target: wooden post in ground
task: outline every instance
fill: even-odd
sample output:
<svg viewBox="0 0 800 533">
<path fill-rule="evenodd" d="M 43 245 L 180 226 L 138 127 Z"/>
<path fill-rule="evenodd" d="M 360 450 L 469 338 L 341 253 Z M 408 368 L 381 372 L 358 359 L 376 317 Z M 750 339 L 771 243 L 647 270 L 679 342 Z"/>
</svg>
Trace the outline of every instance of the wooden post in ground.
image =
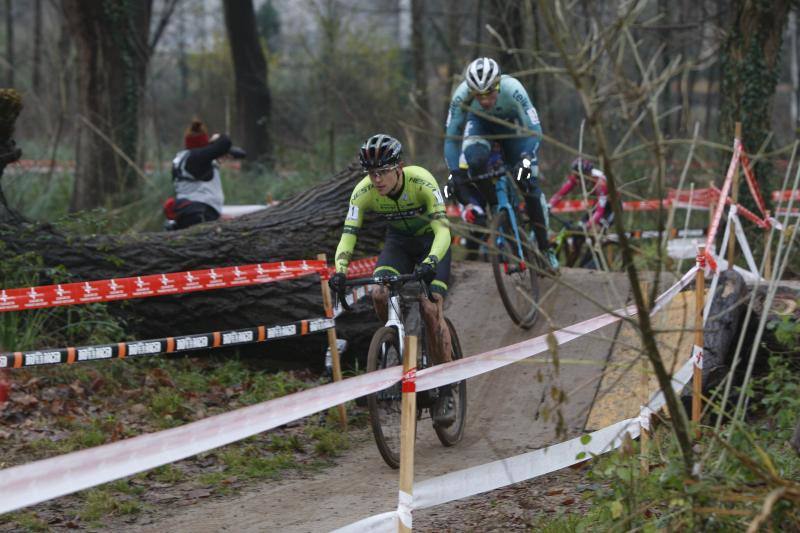
<svg viewBox="0 0 800 533">
<path fill-rule="evenodd" d="M 736 171 L 733 176 L 731 194 L 732 205 L 738 205 L 739 182 L 741 169 L 740 171 L 740 165 L 736 167 Z M 728 252 L 727 257 L 728 265 L 728 269 L 733 269 L 735 257 L 735 252 L 736 240 L 734 237 L 733 231 L 731 229 L 731 237 L 728 242 Z M 741 122 L 735 122 L 735 138 L 741 141 L 742 135 L 742 126 Z M 729 225 L 731 222 L 729 219 Z"/>
<path fill-rule="evenodd" d="M 704 271 L 706 262 L 705 255 L 705 245 L 698 246 L 696 281 L 695 288 L 695 337 L 693 351 L 693 377 L 692 410 L 692 422 L 696 424 L 695 438 L 700 439 L 700 423 L 702 408 L 702 352 L 704 344 L 704 333 L 703 314 L 705 302 L 705 286 Z"/>
<path fill-rule="evenodd" d="M 416 381 L 417 336 L 410 336 L 406 338 L 403 365 L 402 398 L 401 407 L 400 462 L 399 497 L 398 510 L 398 531 L 402 533 L 411 531 L 412 527 L 411 507 L 412 501 L 414 474 L 414 449 L 417 412 L 416 403 Z"/>
<path fill-rule="evenodd" d="M 335 327 L 327 330 L 329 349 L 331 352 L 333 377 L 334 381 L 341 381 L 342 377 L 340 357 L 337 344 L 336 330 Z M 333 318 L 333 308 L 331 295 L 327 279 L 321 279 L 321 286 L 324 308 L 326 317 Z M 347 429 L 347 417 L 344 404 L 340 404 L 338 407 L 340 422 L 342 429 Z M 327 262 L 326 254 L 317 254 L 317 260 Z"/>
</svg>

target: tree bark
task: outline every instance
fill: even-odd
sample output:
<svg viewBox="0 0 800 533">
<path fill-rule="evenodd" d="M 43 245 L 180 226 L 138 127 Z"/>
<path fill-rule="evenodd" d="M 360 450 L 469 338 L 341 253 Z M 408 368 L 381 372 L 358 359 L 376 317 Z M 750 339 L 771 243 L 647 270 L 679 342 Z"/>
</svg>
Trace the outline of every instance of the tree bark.
<svg viewBox="0 0 800 533">
<path fill-rule="evenodd" d="M 33 64 L 32 82 L 33 92 L 39 96 L 41 85 L 42 31 L 42 9 L 41 0 L 35 0 L 34 13 L 34 41 Z"/>
<path fill-rule="evenodd" d="M 75 184 L 70 204 L 70 210 L 88 209 L 129 200 L 135 196 L 136 175 L 121 153 L 135 162 L 137 154 L 140 108 L 150 51 L 148 39 L 152 8 L 152 0 L 124 4 L 108 0 L 85 2 L 78 0 L 63 0 L 63 10 L 69 27 L 78 49 L 78 69 L 79 114 L 77 139 Z"/>
<path fill-rule="evenodd" d="M 427 88 L 426 60 L 425 31 L 424 27 L 425 11 L 423 0 L 411 0 L 412 28 L 412 52 L 414 75 L 414 97 L 417 108 L 417 125 L 427 131 L 432 125 L 429 120 L 431 116 Z M 416 147 L 420 142 L 413 142 Z M 414 137 L 421 138 L 419 133 Z M 413 158 L 415 154 L 411 154 Z"/>
<path fill-rule="evenodd" d="M 92 280 L 296 259 L 312 259 L 322 251 L 332 258 L 340 235 L 350 193 L 364 173 L 352 165 L 328 181 L 264 211 L 234 220 L 202 224 L 183 231 L 115 236 L 110 235 L 80 236 L 61 233 L 50 226 L 24 220 L 4 203 L 0 208 L 0 238 L 6 245 L 1 254 L 38 253 L 47 267 L 63 265 L 74 281 Z M 141 339 L 242 328 L 250 326 L 282 324 L 301 319 L 323 316 L 319 278 L 311 276 L 295 281 L 128 301 L 108 304 L 112 314 L 125 320 L 127 332 Z M 376 324 L 370 306 L 360 306 L 355 313 L 348 313 L 336 322 L 339 333 L 364 349 Z M 375 255 L 383 238 L 384 224 L 371 221 L 359 235 L 357 251 L 365 256 Z M 315 346 L 311 353 L 323 353 L 324 336 L 309 336 L 283 344 L 282 353 L 305 353 L 297 347 Z M 50 282 L 42 276 L 40 283 Z"/>
<path fill-rule="evenodd" d="M 721 139 L 732 138 L 735 122 L 742 122 L 744 146 L 749 153 L 755 154 L 771 132 L 771 109 L 780 71 L 780 50 L 791 4 L 790 0 L 735 0 L 729 8 L 732 14 L 732 23 L 722 52 L 722 96 L 720 130 Z M 770 171 L 770 163 L 761 160 L 755 166 L 756 179 L 765 185 Z M 747 208 L 755 209 L 755 204 L 748 194 L 743 193 L 739 196 Z M 746 187 L 745 180 L 741 180 L 741 186 Z"/>
<path fill-rule="evenodd" d="M 249 156 L 248 161 L 265 162 L 269 156 L 268 127 L 270 115 L 270 95 L 267 85 L 267 66 L 258 35 L 254 9 L 252 0 L 224 0 L 225 21 L 234 67 L 236 82 L 236 115 L 237 127 L 242 139 L 242 143 Z"/>
<path fill-rule="evenodd" d="M 6 37 L 6 82 L 8 87 L 15 87 L 15 68 L 14 45 L 14 34 L 13 9 L 12 0 L 5 0 L 5 15 Z"/>
</svg>

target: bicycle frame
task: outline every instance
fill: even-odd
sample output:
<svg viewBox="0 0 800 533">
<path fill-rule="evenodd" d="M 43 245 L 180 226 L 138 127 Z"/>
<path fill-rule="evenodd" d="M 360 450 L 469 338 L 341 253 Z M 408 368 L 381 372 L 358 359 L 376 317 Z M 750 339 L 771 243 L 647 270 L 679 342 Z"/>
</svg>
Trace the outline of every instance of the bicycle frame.
<svg viewBox="0 0 800 533">
<path fill-rule="evenodd" d="M 495 190 L 497 198 L 497 204 L 491 207 L 496 214 L 503 210 L 507 212 L 513 234 L 517 244 L 517 254 L 521 261 L 524 261 L 524 256 L 522 245 L 516 211 L 513 202 L 516 202 L 516 194 L 508 172 L 495 181 Z M 497 238 L 499 242 L 496 244 L 502 244 L 506 237 L 500 233 Z"/>
<path fill-rule="evenodd" d="M 400 309 L 400 298 L 399 294 L 391 294 L 388 303 L 387 316 L 388 318 L 385 327 L 393 327 L 397 329 L 401 356 L 404 354 L 405 330 Z"/>
</svg>

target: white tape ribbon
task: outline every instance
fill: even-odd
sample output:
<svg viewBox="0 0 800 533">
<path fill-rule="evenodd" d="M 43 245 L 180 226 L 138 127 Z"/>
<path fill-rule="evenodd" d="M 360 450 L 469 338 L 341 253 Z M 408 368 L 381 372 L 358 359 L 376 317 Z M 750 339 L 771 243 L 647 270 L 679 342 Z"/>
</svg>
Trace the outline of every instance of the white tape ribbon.
<svg viewBox="0 0 800 533">
<path fill-rule="evenodd" d="M 408 529 L 412 529 L 412 519 L 413 499 L 412 495 L 400 490 L 398 496 L 398 504 L 397 513 L 399 521 Z"/>
<path fill-rule="evenodd" d="M 653 411 L 646 405 L 640 406 L 640 412 L 638 420 L 641 428 L 642 429 L 649 432 L 650 428 L 651 416 L 653 415 Z"/>
</svg>

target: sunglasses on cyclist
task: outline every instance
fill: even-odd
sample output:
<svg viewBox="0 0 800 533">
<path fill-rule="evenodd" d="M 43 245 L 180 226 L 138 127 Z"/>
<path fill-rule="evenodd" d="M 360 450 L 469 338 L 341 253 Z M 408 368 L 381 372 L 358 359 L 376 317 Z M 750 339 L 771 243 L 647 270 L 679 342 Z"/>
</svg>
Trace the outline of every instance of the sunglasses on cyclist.
<svg viewBox="0 0 800 533">
<path fill-rule="evenodd" d="M 498 82 L 495 86 L 483 92 L 476 92 L 474 91 L 472 92 L 473 96 L 478 97 L 486 97 L 491 95 L 497 92 L 499 92 L 499 88 L 500 84 Z"/>
<path fill-rule="evenodd" d="M 390 173 L 398 168 L 397 164 L 390 166 L 382 167 L 374 169 L 368 171 L 369 176 L 376 179 L 384 176 Z"/>
</svg>

